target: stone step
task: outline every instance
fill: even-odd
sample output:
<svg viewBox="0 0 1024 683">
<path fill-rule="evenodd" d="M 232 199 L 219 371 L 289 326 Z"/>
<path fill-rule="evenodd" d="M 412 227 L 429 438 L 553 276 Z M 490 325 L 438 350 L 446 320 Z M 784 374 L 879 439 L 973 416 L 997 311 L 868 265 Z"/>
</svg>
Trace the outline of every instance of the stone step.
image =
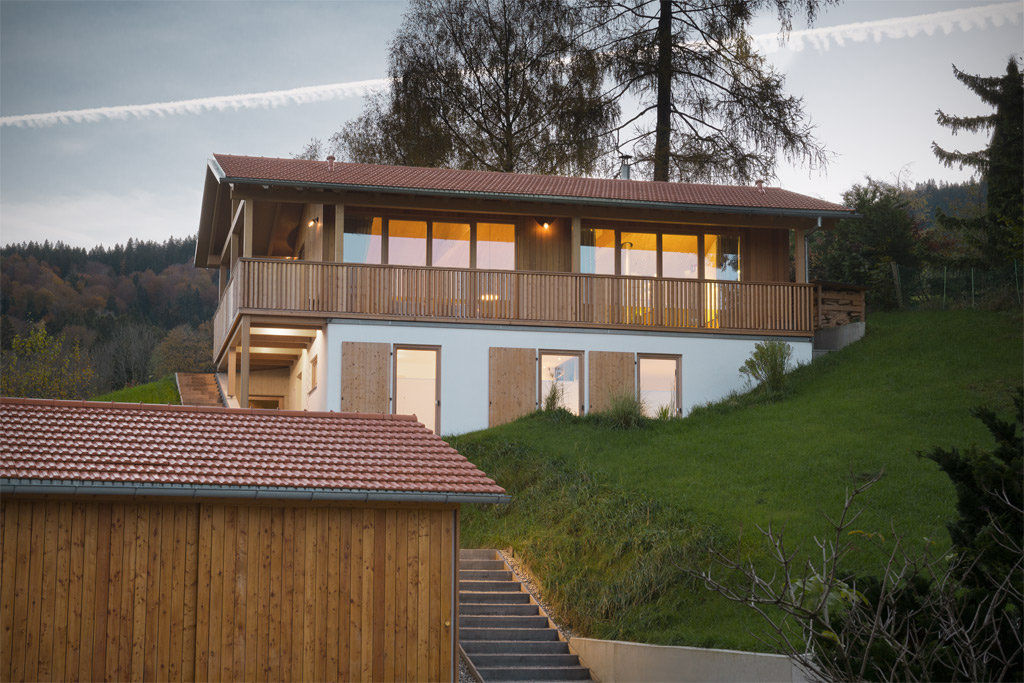
<svg viewBox="0 0 1024 683">
<path fill-rule="evenodd" d="M 518 628 L 464 627 L 460 626 L 459 633 L 459 641 L 478 640 L 541 641 L 550 640 L 558 640 L 558 633 L 555 629 L 547 628 Z"/>
<path fill-rule="evenodd" d="M 497 551 L 492 549 L 461 549 L 459 556 L 460 560 L 499 560 L 501 559 Z"/>
<path fill-rule="evenodd" d="M 460 604 L 459 614 L 461 618 L 465 616 L 486 615 L 506 615 L 535 616 L 539 614 L 539 609 L 537 605 L 528 603 L 524 604 L 510 604 L 466 603 L 464 602 Z"/>
<path fill-rule="evenodd" d="M 505 592 L 489 591 L 474 591 L 460 590 L 460 604 L 530 604 L 530 594 L 521 591 L 517 589 Z"/>
<path fill-rule="evenodd" d="M 473 660 L 477 654 L 569 654 L 567 642 L 560 640 L 536 641 L 481 640 L 480 640 L 466 640 L 459 643 Z"/>
<path fill-rule="evenodd" d="M 545 629 L 549 626 L 547 618 L 542 615 L 527 616 L 513 615 L 472 615 L 460 617 L 460 627 L 469 628 L 538 628 Z"/>
<path fill-rule="evenodd" d="M 511 592 L 520 590 L 521 585 L 518 581 L 504 580 L 459 580 L 459 588 L 460 592 L 486 592 L 490 591 L 501 592 Z"/>
<path fill-rule="evenodd" d="M 466 569 L 460 567 L 459 576 L 460 581 L 472 580 L 493 581 L 512 581 L 513 577 L 511 571 L 505 570 L 484 570 Z"/>
<path fill-rule="evenodd" d="M 507 569 L 503 560 L 460 560 L 459 567 L 460 570 L 503 570 Z"/>
<path fill-rule="evenodd" d="M 580 666 L 571 666 L 569 667 L 553 667 L 535 668 L 513 667 L 476 667 L 483 681 L 554 681 L 591 680 L 589 670 Z"/>
<path fill-rule="evenodd" d="M 477 653 L 473 658 L 474 665 L 480 667 L 518 667 L 537 668 L 556 667 L 579 666 L 578 656 L 570 653 L 557 653 L 553 654 L 543 653 L 490 654 L 489 654 Z"/>
</svg>

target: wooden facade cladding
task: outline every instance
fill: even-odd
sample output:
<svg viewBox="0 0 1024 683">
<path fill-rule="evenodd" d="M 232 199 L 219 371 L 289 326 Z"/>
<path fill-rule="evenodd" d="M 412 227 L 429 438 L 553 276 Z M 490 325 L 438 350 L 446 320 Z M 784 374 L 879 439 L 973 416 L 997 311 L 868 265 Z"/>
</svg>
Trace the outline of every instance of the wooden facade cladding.
<svg viewBox="0 0 1024 683">
<path fill-rule="evenodd" d="M 389 399 L 390 345 L 385 343 L 351 342 L 342 342 L 340 411 L 345 412 L 361 412 L 390 413 Z"/>
<path fill-rule="evenodd" d="M 374 506 L 133 500 L 9 497 L 2 502 L 0 593 L 0 680 L 450 680 L 456 629 L 453 612 L 457 513 L 455 506 Z"/>
<path fill-rule="evenodd" d="M 636 396 L 635 382 L 636 372 L 635 355 L 629 352 L 592 351 L 588 353 L 589 359 L 589 405 L 588 412 L 596 412 L 608 410 L 611 406 L 612 400 L 618 395 Z"/>
<path fill-rule="evenodd" d="M 518 348 L 490 347 L 489 352 L 488 374 L 489 426 L 494 426 L 508 422 L 533 412 L 537 407 L 535 400 L 537 389 L 537 354 L 534 348 Z"/>
<path fill-rule="evenodd" d="M 236 320 L 242 314 L 434 321 L 737 333 L 742 334 L 812 336 L 812 322 L 814 285 L 779 282 L 736 282 L 543 272 L 530 272 L 294 261 L 277 259 L 240 259 L 215 317 L 215 355 L 220 355 Z"/>
</svg>

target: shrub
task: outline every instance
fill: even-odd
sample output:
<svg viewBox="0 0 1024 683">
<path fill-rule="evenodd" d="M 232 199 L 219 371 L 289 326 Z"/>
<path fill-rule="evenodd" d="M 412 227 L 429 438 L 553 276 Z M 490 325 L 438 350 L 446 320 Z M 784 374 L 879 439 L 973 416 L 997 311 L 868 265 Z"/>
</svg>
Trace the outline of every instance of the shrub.
<svg viewBox="0 0 1024 683">
<path fill-rule="evenodd" d="M 623 429 L 632 429 L 644 426 L 649 422 L 645 414 L 645 408 L 642 400 L 631 393 L 623 393 L 613 397 L 608 410 L 603 413 L 603 421 L 614 428 Z"/>
<path fill-rule="evenodd" d="M 561 400 L 564 390 L 559 382 L 553 382 L 549 390 L 544 399 L 543 410 L 550 412 L 556 411 L 560 408 Z"/>
<path fill-rule="evenodd" d="M 781 394 L 785 387 L 787 372 L 793 349 L 787 343 L 778 341 L 757 342 L 754 351 L 739 369 L 740 373 L 748 376 L 748 381 L 763 387 L 768 395 L 773 397 Z"/>
</svg>

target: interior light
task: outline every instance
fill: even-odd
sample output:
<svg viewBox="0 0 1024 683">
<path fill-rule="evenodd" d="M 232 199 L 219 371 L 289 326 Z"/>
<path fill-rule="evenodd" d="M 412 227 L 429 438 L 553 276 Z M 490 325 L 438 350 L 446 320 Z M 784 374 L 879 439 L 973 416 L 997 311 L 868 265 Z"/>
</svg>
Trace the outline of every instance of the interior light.
<svg viewBox="0 0 1024 683">
<path fill-rule="evenodd" d="M 318 227 L 319 225 L 319 219 L 317 218 L 313 218 L 315 219 L 311 219 L 308 223 L 308 227 L 312 228 L 314 227 Z"/>
<path fill-rule="evenodd" d="M 545 230 L 549 230 L 550 229 L 550 225 L 549 222 L 544 222 L 542 225 Z"/>
</svg>

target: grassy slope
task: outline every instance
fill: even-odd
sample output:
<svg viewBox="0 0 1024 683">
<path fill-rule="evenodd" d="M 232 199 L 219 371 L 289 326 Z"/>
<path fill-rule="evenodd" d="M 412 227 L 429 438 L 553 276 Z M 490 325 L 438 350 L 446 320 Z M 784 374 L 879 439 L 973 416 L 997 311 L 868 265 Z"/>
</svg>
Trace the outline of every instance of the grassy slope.
<svg viewBox="0 0 1024 683">
<path fill-rule="evenodd" d="M 108 401 L 134 403 L 169 404 L 180 404 L 180 398 L 173 373 L 151 383 L 129 387 L 98 396 L 92 399 L 98 401 Z"/>
<path fill-rule="evenodd" d="M 914 455 L 936 445 L 989 444 L 986 430 L 968 411 L 981 403 L 1008 409 L 1010 390 L 1021 382 L 1021 316 L 969 311 L 872 315 L 866 340 L 793 372 L 790 394 L 781 402 L 715 408 L 684 420 L 658 424 L 636 431 L 619 431 L 591 422 L 535 414 L 511 424 L 453 439 L 455 445 L 517 497 L 509 510 L 468 508 L 462 517 L 464 546 L 512 546 L 545 579 L 547 591 L 564 619 L 591 635 L 653 642 L 753 649 L 764 648 L 754 635 L 762 626 L 753 614 L 704 591 L 678 568 L 707 563 L 706 548 L 748 553 L 755 563 L 765 566 L 755 525 L 781 526 L 792 543 L 811 551 L 813 537 L 827 530 L 821 514 L 838 510 L 845 491 L 866 475 L 884 469 L 886 477 L 869 492 L 859 529 L 888 531 L 892 519 L 905 537 L 948 540 L 943 524 L 953 515 L 952 487 L 935 465 Z M 853 565 L 870 566 L 869 555 L 853 556 Z"/>
</svg>

